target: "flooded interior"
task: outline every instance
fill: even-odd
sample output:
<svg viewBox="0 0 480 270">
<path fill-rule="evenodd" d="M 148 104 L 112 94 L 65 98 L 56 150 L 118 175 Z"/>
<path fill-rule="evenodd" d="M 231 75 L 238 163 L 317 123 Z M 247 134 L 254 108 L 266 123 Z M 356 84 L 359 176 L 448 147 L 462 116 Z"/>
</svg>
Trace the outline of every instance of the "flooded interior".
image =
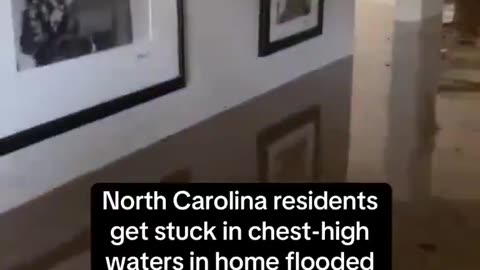
<svg viewBox="0 0 480 270">
<path fill-rule="evenodd" d="M 259 131 L 312 104 L 322 106 L 320 142 L 314 163 L 319 169 L 317 182 L 387 182 L 392 186 L 394 194 L 393 270 L 480 270 L 480 15 L 480 0 L 378 0 L 356 0 L 353 54 L 342 33 L 330 35 L 332 43 L 322 44 L 322 48 L 345 45 L 348 54 L 258 96 L 228 109 L 211 118 L 142 148 L 128 148 L 122 157 L 109 158 L 105 153 L 128 142 L 142 144 L 121 132 L 120 125 L 135 123 L 131 131 L 150 125 L 139 116 L 118 120 L 118 127 L 96 137 L 86 131 L 83 139 L 99 139 L 89 151 L 81 152 L 85 145 L 76 146 L 77 151 L 67 156 L 53 140 L 38 147 L 43 163 L 35 159 L 35 148 L 11 155 L 0 166 L 11 181 L 0 186 L 0 207 L 0 217 L 0 269 L 66 270 L 89 269 L 89 191 L 92 184 L 105 179 L 138 179 L 159 182 L 193 182 L 198 181 L 225 182 L 258 182 L 256 136 Z M 303 168 L 306 143 L 300 143 L 291 151 L 282 151 L 278 178 L 304 179 Z M 204 66 L 195 79 L 213 73 L 216 83 L 238 84 L 240 76 L 236 69 L 234 75 L 217 74 Z M 352 32 L 350 26 L 343 28 L 340 17 L 326 14 L 326 30 Z M 327 9 L 332 12 L 344 9 L 353 14 L 353 8 L 337 0 L 327 0 Z M 86 173 L 76 167 L 94 160 L 99 155 L 105 163 L 93 168 Z M 216 60 L 221 42 L 201 49 L 210 49 L 203 60 Z M 225 50 L 225 59 L 238 53 L 243 63 L 250 59 L 241 55 L 242 50 Z M 210 42 L 210 35 L 192 35 L 196 42 Z M 58 140 L 71 146 L 68 140 L 79 134 L 73 133 Z M 44 180 L 31 179 L 23 170 L 30 167 L 33 175 Z M 254 81 L 248 81 L 242 90 L 249 90 Z M 207 99 L 213 98 L 213 90 L 209 88 Z M 213 23 L 204 28 L 218 29 Z M 117 140 L 111 138 L 119 134 L 124 137 Z M 312 61 L 307 55 L 301 61 Z M 21 169 L 12 169 L 19 162 Z M 222 98 L 230 100 L 227 92 Z M 248 29 L 256 32 L 257 26 Z"/>
</svg>

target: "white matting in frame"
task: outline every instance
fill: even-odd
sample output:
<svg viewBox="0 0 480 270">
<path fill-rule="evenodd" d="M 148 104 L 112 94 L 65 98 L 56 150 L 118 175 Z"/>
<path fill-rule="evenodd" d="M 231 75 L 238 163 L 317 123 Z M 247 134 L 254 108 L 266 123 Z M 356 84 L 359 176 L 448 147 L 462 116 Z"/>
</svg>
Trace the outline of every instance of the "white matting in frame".
<svg viewBox="0 0 480 270">
<path fill-rule="evenodd" d="M 286 135 L 277 141 L 272 143 L 268 149 L 268 162 L 267 181 L 276 182 L 288 182 L 294 180 L 313 180 L 314 176 L 313 160 L 314 160 L 316 148 L 315 141 L 315 124 L 309 123 L 304 126 Z"/>
<path fill-rule="evenodd" d="M 2 80 L 0 115 L 0 138 L 7 137 L 31 128 L 98 105 L 109 101 L 183 76 L 180 62 L 183 54 L 180 42 L 182 33 L 180 33 L 181 2 L 177 0 L 104 0 L 103 3 L 111 2 L 111 7 L 114 11 L 120 1 L 129 1 L 130 20 L 121 22 L 117 20 L 113 23 L 103 17 L 109 14 L 115 19 L 115 11 L 107 14 L 94 4 L 96 0 L 65 0 L 69 2 L 92 2 L 91 7 L 85 4 L 77 9 L 85 19 L 80 24 L 80 32 L 89 33 L 94 29 L 108 29 L 104 33 L 112 30 L 111 25 L 123 25 L 122 42 L 115 42 L 107 38 L 103 50 L 98 50 L 76 57 L 65 58 L 36 65 L 38 58 L 31 57 L 30 64 L 26 63 L 24 51 L 28 52 L 37 50 L 27 50 L 21 47 L 21 36 L 25 21 L 23 16 L 28 0 L 5 0 L 0 5 L 0 30 L 3 40 L 0 44 L 0 76 Z M 56 51 L 62 51 L 58 48 L 80 48 L 82 43 L 74 43 L 69 47 L 69 43 L 55 43 Z M 88 26 L 86 24 L 93 21 L 97 21 Z"/>
<path fill-rule="evenodd" d="M 319 0 L 271 0 L 270 5 L 270 41 L 272 42 L 286 38 L 293 35 L 316 27 L 320 19 L 319 16 Z"/>
</svg>

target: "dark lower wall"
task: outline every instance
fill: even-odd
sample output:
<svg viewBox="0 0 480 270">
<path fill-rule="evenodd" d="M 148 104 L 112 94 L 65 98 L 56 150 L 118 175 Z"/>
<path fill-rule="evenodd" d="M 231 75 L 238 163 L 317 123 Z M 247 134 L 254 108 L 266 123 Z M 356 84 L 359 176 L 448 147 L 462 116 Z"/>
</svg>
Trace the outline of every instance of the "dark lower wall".
<svg viewBox="0 0 480 270">
<path fill-rule="evenodd" d="M 349 130 L 352 64 L 352 57 L 348 57 L 332 63 L 250 101 L 170 137 L 99 170 L 72 181 L 29 203 L 0 216 L 0 269 L 34 269 L 38 270 L 49 269 L 52 265 L 88 248 L 89 204 L 89 192 L 92 184 L 106 181 L 155 182 L 179 170 L 189 170 L 193 181 L 212 182 L 238 181 L 249 182 L 257 180 L 257 155 L 256 142 L 258 133 L 273 124 L 295 113 L 317 104 L 321 110 L 320 143 L 320 158 L 318 164 L 320 171 L 320 181 L 345 181 L 348 157 Z"/>
<path fill-rule="evenodd" d="M 273 124 L 295 113 L 314 105 L 319 105 L 321 112 L 321 160 L 319 165 L 322 177 L 336 182 L 345 178 L 347 159 L 351 78 L 351 58 L 341 60 L 302 77 L 281 87 L 181 132 L 85 177 L 94 181 L 126 179 L 135 180 L 158 180 L 178 169 L 189 169 L 195 181 L 251 181 L 257 179 L 256 141 L 258 133 Z"/>
</svg>

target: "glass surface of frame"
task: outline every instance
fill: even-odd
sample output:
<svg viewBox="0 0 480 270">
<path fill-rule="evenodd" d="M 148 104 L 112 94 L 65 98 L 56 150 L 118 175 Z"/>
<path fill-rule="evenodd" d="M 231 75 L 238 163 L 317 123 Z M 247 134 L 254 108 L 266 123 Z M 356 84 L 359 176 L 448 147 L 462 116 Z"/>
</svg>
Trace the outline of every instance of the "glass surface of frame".
<svg viewBox="0 0 480 270">
<path fill-rule="evenodd" d="M 185 83 L 183 68 L 183 6 L 181 0 L 168 0 L 162 1 L 144 0 L 9 0 L 0 3 L 0 20 L 4 20 L 0 27 L 0 31 L 7 41 L 0 44 L 0 73 L 3 85 L 0 98 L 5 101 L 0 110 L 0 155 L 4 154 L 126 109 L 183 87 Z"/>
</svg>

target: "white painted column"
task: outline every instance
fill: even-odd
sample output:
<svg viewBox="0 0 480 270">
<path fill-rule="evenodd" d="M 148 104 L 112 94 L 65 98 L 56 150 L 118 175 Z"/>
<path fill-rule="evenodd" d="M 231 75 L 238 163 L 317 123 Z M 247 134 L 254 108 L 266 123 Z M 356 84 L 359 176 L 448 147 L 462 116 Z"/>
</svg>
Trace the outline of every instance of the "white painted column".
<svg viewBox="0 0 480 270">
<path fill-rule="evenodd" d="M 434 93 L 436 89 L 440 45 L 441 0 L 358 0 L 357 5 L 357 27 L 354 80 L 352 102 L 350 158 L 348 176 L 351 181 L 360 182 L 389 182 L 394 190 L 394 198 L 402 200 L 419 199 L 427 197 L 430 190 L 430 161 L 432 148 L 434 119 Z"/>
<path fill-rule="evenodd" d="M 349 166 L 348 177 L 351 181 L 384 182 L 387 177 L 384 164 L 384 154 L 388 128 L 388 106 L 387 102 L 391 83 L 391 70 L 390 66 L 392 55 L 392 43 L 391 39 L 393 35 L 395 15 L 395 0 L 356 0 L 356 7 L 353 84 L 351 115 Z"/>
</svg>

